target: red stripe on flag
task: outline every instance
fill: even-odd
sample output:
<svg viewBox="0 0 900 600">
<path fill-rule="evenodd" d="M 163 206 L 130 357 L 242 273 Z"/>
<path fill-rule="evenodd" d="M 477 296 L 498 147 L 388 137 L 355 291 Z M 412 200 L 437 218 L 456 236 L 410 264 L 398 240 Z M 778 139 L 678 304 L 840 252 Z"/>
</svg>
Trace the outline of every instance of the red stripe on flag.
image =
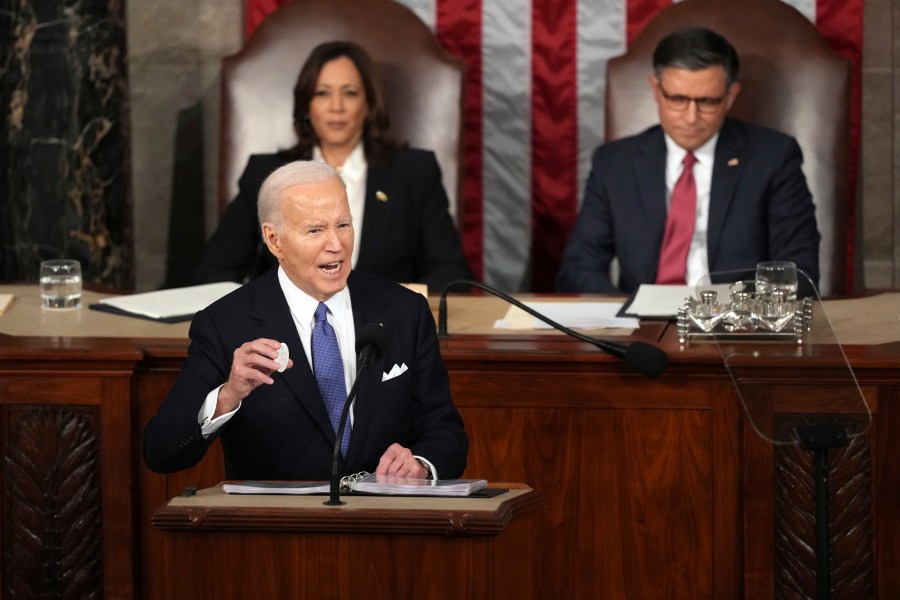
<svg viewBox="0 0 900 600">
<path fill-rule="evenodd" d="M 246 0 L 245 11 L 245 39 L 249 37 L 255 29 L 269 13 L 279 6 L 290 0 Z"/>
<path fill-rule="evenodd" d="M 560 2 L 556 0 L 534 0 L 532 7 L 532 112 L 531 184 L 532 206 L 531 241 L 531 292 L 553 292 L 553 284 L 565 240 L 577 216 L 578 171 L 577 2 Z"/>
<path fill-rule="evenodd" d="M 847 258 L 845 286 L 847 290 L 854 290 L 855 269 L 856 231 L 856 196 L 861 128 L 861 66 L 863 35 L 863 0 L 818 0 L 816 8 L 816 27 L 831 48 L 840 55 L 851 61 L 852 66 L 851 87 L 850 136 L 849 161 L 849 217 L 847 227 Z"/>
<path fill-rule="evenodd" d="M 481 280 L 483 276 L 483 128 L 482 29 L 482 0 L 438 0 L 436 8 L 436 34 L 443 45 L 450 53 L 462 58 L 465 62 L 463 143 L 464 147 L 460 175 L 463 179 L 462 194 L 462 219 L 460 226 L 465 253 L 476 279 Z"/>
</svg>

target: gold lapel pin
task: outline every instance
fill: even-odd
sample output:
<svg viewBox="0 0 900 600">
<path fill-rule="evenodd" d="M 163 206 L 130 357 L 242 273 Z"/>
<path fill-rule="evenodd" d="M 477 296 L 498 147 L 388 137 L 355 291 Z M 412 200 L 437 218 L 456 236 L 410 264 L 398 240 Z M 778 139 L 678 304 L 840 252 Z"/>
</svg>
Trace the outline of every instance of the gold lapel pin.
<svg viewBox="0 0 900 600">
<path fill-rule="evenodd" d="M 382 191 L 377 191 L 375 195 L 376 199 L 381 202 L 387 202 L 388 198 L 387 194 Z"/>
<path fill-rule="evenodd" d="M 739 162 L 738 158 L 732 158 L 726 163 L 731 167 L 736 166 L 740 163 Z"/>
</svg>

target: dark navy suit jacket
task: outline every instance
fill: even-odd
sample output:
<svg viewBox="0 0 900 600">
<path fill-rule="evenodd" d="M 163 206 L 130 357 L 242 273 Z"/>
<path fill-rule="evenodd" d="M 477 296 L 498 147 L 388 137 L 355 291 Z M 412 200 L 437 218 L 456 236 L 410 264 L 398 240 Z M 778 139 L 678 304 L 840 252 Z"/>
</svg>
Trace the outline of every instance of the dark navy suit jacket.
<svg viewBox="0 0 900 600">
<path fill-rule="evenodd" d="M 145 463 L 156 472 L 172 472 L 195 465 L 217 437 L 221 439 L 227 479 L 329 480 L 335 436 L 274 269 L 196 314 L 191 326 L 187 362 L 160 409 L 144 430 L 143 451 Z M 397 284 L 354 271 L 347 279 L 357 333 L 367 323 L 383 323 L 388 343 L 382 356 L 363 373 L 355 400 L 353 430 L 343 473 L 373 472 L 386 448 L 395 441 L 432 462 L 441 478 L 458 478 L 465 470 L 468 442 L 461 418 L 451 400 L 448 376 L 440 354 L 434 320 L 426 298 Z M 282 373 L 273 373 L 274 384 L 260 386 L 244 399 L 236 414 L 208 440 L 202 437 L 197 415 L 207 394 L 228 379 L 234 350 L 246 342 L 263 337 L 287 343 L 294 365 Z M 408 366 L 403 374 L 383 382 L 381 377 L 396 364 Z"/>
<path fill-rule="evenodd" d="M 740 271 L 727 279 L 736 280 L 752 275 L 758 262 L 766 260 L 792 260 L 817 286 L 819 274 L 818 257 L 820 236 L 816 225 L 814 205 L 802 169 L 802 152 L 791 136 L 726 118 L 716 145 L 710 197 L 707 248 L 710 272 Z M 581 211 L 566 247 L 556 281 L 556 291 L 586 293 L 632 293 L 643 283 L 654 283 L 667 214 L 665 179 L 666 145 L 662 128 L 656 125 L 637 135 L 605 144 L 595 151 Z M 620 273 L 618 289 L 609 279 L 609 267 L 613 257 L 618 257 Z"/>
<path fill-rule="evenodd" d="M 385 168 L 368 167 L 365 207 L 356 269 L 401 283 L 426 283 L 430 290 L 441 291 L 446 284 L 457 279 L 470 279 L 472 274 L 464 256 L 458 231 L 450 216 L 448 199 L 442 183 L 440 170 L 433 152 L 414 149 L 401 149 L 393 152 Z M 222 281 L 242 282 L 260 275 L 277 264 L 261 238 L 257 214 L 257 196 L 264 179 L 275 170 L 292 159 L 283 154 L 252 155 L 239 181 L 239 194 L 230 204 L 217 229 L 206 245 L 195 273 L 195 284 Z"/>
</svg>

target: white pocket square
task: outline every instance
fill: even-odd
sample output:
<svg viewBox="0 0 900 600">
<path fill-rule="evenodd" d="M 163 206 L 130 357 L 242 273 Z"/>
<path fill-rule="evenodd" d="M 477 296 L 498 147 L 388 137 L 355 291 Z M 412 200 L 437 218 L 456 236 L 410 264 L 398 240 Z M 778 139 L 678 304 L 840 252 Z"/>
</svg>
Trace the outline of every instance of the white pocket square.
<svg viewBox="0 0 900 600">
<path fill-rule="evenodd" d="M 404 363 L 400 365 L 395 364 L 389 372 L 384 372 L 382 378 L 382 382 L 392 379 L 398 376 L 407 371 L 408 367 Z"/>
</svg>

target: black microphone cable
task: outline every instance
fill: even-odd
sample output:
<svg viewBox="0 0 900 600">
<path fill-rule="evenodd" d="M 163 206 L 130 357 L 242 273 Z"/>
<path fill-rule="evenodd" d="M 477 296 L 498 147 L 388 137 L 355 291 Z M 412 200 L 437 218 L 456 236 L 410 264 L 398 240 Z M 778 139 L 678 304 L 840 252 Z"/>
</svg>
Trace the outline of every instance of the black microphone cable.
<svg viewBox="0 0 900 600">
<path fill-rule="evenodd" d="M 658 377 L 668 367 L 668 355 L 660 348 L 644 342 L 634 342 L 626 345 L 587 336 L 564 326 L 556 322 L 507 294 L 490 286 L 471 280 L 455 280 L 445 286 L 440 296 L 438 314 L 438 337 L 448 337 L 447 324 L 447 294 L 454 287 L 472 286 L 483 290 L 504 300 L 558 330 L 570 336 L 593 345 L 606 352 L 624 360 L 627 366 L 633 370 L 649 377 Z"/>
</svg>

